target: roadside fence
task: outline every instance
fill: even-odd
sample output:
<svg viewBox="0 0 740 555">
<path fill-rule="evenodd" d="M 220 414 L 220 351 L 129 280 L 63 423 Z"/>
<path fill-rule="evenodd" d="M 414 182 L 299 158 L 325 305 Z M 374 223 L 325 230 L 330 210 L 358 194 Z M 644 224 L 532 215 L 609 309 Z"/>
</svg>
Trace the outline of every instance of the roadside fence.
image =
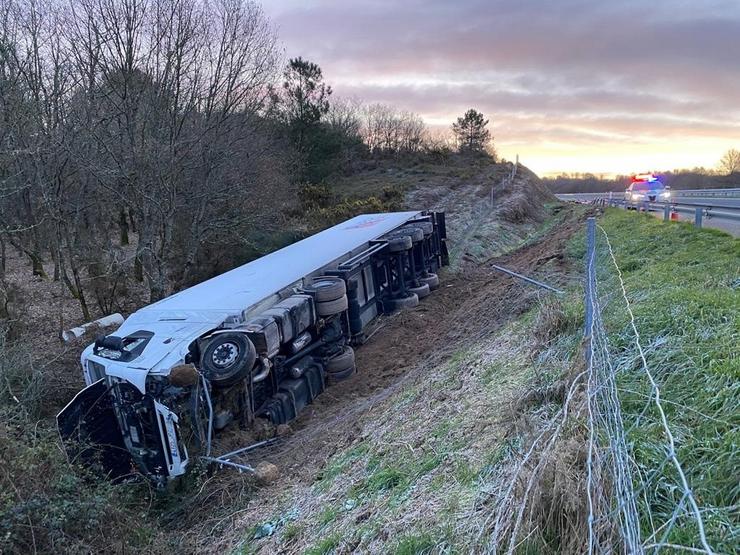
<svg viewBox="0 0 740 555">
<path fill-rule="evenodd" d="M 705 513 L 687 478 L 686 462 L 679 459 L 676 443 L 676 434 L 666 414 L 661 385 L 650 365 L 622 273 L 611 241 L 605 230 L 590 217 L 587 224 L 587 239 L 585 297 L 586 382 L 588 431 L 587 478 L 586 491 L 588 499 L 588 553 L 614 553 L 615 539 L 625 553 L 658 553 L 662 550 L 714 554 L 706 534 Z M 637 411 L 631 406 L 629 417 L 631 425 L 627 427 L 618 383 L 621 373 L 632 372 L 640 377 L 645 388 L 644 405 Z M 637 463 L 630 431 L 648 427 L 658 438 L 663 456 L 652 461 L 650 467 Z M 604 314 L 612 314 L 616 310 L 623 310 L 628 320 L 627 336 L 620 338 L 620 344 L 630 344 L 628 351 L 617 354 L 605 326 Z M 695 545 L 678 545 L 669 542 L 671 535 L 679 526 L 681 530 L 680 537 L 695 536 Z M 676 492 L 670 501 L 661 496 L 659 513 L 653 510 L 658 490 Z"/>
</svg>

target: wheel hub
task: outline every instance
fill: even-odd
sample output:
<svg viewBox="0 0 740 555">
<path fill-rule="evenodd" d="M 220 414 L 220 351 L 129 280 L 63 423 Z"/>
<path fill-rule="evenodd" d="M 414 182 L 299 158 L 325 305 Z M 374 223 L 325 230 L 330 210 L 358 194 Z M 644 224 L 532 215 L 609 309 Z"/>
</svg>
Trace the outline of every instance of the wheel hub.
<svg viewBox="0 0 740 555">
<path fill-rule="evenodd" d="M 220 345 L 213 351 L 212 357 L 212 361 L 217 367 L 224 368 L 230 366 L 237 358 L 239 354 L 239 347 L 234 343 L 228 342 Z"/>
</svg>

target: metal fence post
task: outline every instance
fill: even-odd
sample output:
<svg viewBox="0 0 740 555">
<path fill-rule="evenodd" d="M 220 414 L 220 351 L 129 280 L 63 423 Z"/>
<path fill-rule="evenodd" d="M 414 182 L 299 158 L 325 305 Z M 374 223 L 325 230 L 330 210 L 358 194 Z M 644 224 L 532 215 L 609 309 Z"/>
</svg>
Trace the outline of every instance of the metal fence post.
<svg viewBox="0 0 740 555">
<path fill-rule="evenodd" d="M 593 317 L 593 307 L 591 301 L 593 279 L 595 275 L 595 218 L 591 217 L 587 219 L 586 240 L 587 245 L 586 256 L 586 268 L 585 293 L 585 321 L 584 336 L 588 337 L 591 332 Z"/>
<path fill-rule="evenodd" d="M 666 203 L 664 207 L 664 221 L 669 221 L 670 219 L 670 205 Z"/>
<path fill-rule="evenodd" d="M 695 210 L 695 223 L 694 221 L 695 226 L 701 228 L 702 224 L 703 208 L 697 207 Z"/>
</svg>

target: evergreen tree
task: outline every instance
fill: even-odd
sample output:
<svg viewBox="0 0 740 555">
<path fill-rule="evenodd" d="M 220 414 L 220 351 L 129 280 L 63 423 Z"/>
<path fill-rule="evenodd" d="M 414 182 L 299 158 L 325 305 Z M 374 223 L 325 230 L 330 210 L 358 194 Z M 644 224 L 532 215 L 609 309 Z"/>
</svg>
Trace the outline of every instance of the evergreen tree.
<svg viewBox="0 0 740 555">
<path fill-rule="evenodd" d="M 321 68 L 316 64 L 299 57 L 290 60 L 284 72 L 282 111 L 294 145 L 301 159 L 301 178 L 306 178 L 311 165 L 312 151 L 321 132 L 321 121 L 330 109 L 329 98 L 332 93 L 331 87 L 324 83 Z"/>
<path fill-rule="evenodd" d="M 452 124 L 452 129 L 457 141 L 460 152 L 484 152 L 491 137 L 490 132 L 486 127 L 489 122 L 482 113 L 474 109 L 469 109 L 463 116 L 458 118 L 456 122 Z"/>
</svg>

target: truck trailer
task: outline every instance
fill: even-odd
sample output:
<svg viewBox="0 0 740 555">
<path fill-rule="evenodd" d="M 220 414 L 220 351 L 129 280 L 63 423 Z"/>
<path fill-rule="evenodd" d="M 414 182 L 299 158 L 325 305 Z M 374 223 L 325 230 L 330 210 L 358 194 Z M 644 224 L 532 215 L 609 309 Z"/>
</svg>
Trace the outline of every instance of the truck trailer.
<svg viewBox="0 0 740 555">
<path fill-rule="evenodd" d="M 197 452 L 202 458 L 248 470 L 227 456 L 211 457 L 212 436 L 232 423 L 248 427 L 274 428 L 291 421 L 327 387 L 350 377 L 356 371 L 353 348 L 364 342 L 368 325 L 381 314 L 416 305 L 439 285 L 438 270 L 448 263 L 444 212 L 413 211 L 360 215 L 272 253 L 144 307 L 129 316 L 113 334 L 99 337 L 80 354 L 86 387 L 57 415 L 58 426 L 68 457 L 94 467 L 116 482 L 143 475 L 161 487 L 188 471 Z"/>
</svg>

